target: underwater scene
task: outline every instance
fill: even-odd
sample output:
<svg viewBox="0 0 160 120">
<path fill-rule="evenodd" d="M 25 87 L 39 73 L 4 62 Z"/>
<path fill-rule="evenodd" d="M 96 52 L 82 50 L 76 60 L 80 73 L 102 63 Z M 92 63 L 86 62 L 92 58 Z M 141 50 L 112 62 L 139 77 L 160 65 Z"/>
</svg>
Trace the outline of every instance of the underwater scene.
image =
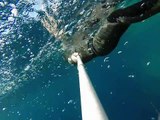
<svg viewBox="0 0 160 120">
<path fill-rule="evenodd" d="M 93 37 L 99 28 L 104 22 L 108 13 L 108 11 L 102 14 L 103 11 L 99 11 L 99 9 L 104 3 L 107 10 L 114 6 L 116 9 L 125 8 L 142 0 L 0 0 L 0 120 L 82 120 L 78 71 L 76 65 L 69 64 L 66 56 L 66 52 L 68 49 L 72 49 L 74 41 L 78 47 L 79 43 L 76 42 L 82 37 L 81 29 L 88 27 L 91 24 L 89 20 L 96 16 L 100 16 L 102 22 L 94 27 L 94 29 L 88 29 L 87 34 Z M 97 57 L 85 63 L 85 67 L 104 109 L 108 116 L 109 120 L 160 120 L 160 46 L 160 15 L 159 13 L 147 19 L 137 23 L 132 24 L 122 36 L 115 49 L 110 53 L 106 55 Z"/>
</svg>

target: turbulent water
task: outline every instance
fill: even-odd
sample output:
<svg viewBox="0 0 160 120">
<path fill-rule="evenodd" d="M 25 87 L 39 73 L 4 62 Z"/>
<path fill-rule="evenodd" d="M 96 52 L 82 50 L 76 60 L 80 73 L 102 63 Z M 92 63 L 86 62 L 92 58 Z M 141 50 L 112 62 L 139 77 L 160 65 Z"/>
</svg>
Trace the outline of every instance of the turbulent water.
<svg viewBox="0 0 160 120">
<path fill-rule="evenodd" d="M 17 1 L 7 2 L 3 1 L 5 2 L 0 2 L 1 12 L 1 25 L 0 23 L 1 30 L 1 34 L 0 38 L 1 48 L 0 54 L 1 58 L 0 71 L 0 83 L 1 81 L 0 88 L 0 96 L 3 97 L 3 96 L 11 91 L 13 91 L 20 86 L 23 81 L 27 81 L 34 78 L 38 73 L 43 66 L 43 63 L 52 57 L 56 56 L 60 56 L 58 54 L 60 47 L 56 47 L 59 46 L 59 41 L 54 40 L 54 38 L 50 35 L 47 32 L 42 26 L 39 19 L 37 17 L 38 13 L 37 15 L 36 9 L 40 9 L 43 5 L 42 3 L 37 6 L 36 0 L 32 2 L 28 1 Z"/>
<path fill-rule="evenodd" d="M 26 120 L 64 120 L 68 119 L 73 120 L 79 120 L 81 119 L 79 95 L 77 76 L 75 68 L 69 65 L 64 57 L 64 44 L 63 40 L 64 36 L 70 37 L 77 31 L 82 28 L 83 23 L 88 19 L 92 11 L 100 2 L 100 0 L 47 0 L 1 0 L 0 3 L 0 120 L 15 120 L 19 119 Z M 158 43 L 152 47 L 145 47 L 149 44 L 152 44 L 149 39 L 142 36 L 140 30 L 151 35 L 149 29 L 160 20 L 160 15 L 148 21 L 143 22 L 141 27 L 135 25 L 130 29 L 129 29 L 126 36 L 124 35 L 118 49 L 117 49 L 108 57 L 99 58 L 86 65 L 93 70 L 89 72 L 92 76 L 94 85 L 107 112 L 112 120 L 116 120 L 119 118 L 125 120 L 143 120 L 155 120 L 157 116 L 155 109 L 158 109 L 160 92 L 158 83 L 160 78 L 159 73 L 160 66 L 158 65 L 160 58 L 157 52 L 159 49 Z M 121 3 L 117 6 L 121 8 L 139 1 L 137 0 L 123 1 L 119 2 L 117 0 L 116 3 Z M 140 43 L 139 47 L 136 40 L 146 39 L 146 44 Z M 134 51 L 139 52 L 139 56 L 135 60 L 136 54 L 132 56 Z M 133 48 L 137 46 L 142 51 L 137 51 Z M 152 33 L 155 40 L 157 39 L 158 35 Z M 96 70 L 98 75 L 95 75 L 95 69 L 99 69 L 100 71 Z M 153 30 L 160 31 L 158 27 Z M 155 84 L 150 81 L 152 78 Z M 138 69 L 136 64 L 140 64 Z M 113 3 L 111 0 L 107 3 Z M 138 38 L 134 38 L 132 35 L 136 36 Z M 128 39 L 133 40 L 130 43 Z M 121 74 L 120 71 L 124 71 Z M 131 93 L 127 93 L 128 90 Z"/>
<path fill-rule="evenodd" d="M 17 88 L 21 85 L 23 85 L 23 82 L 35 78 L 43 67 L 43 64 L 49 59 L 57 58 L 57 60 L 53 60 L 56 64 L 57 67 L 60 58 L 63 58 L 62 54 L 62 50 L 63 36 L 72 36 L 78 29 L 82 27 L 81 25 L 91 13 L 93 7 L 99 3 L 98 1 L 86 1 L 76 0 L 72 1 L 54 0 L 40 0 L 42 1 L 34 0 L 18 1 L 14 1 L 4 1 L 0 2 L 0 6 L 1 10 L 0 12 L 1 18 L 0 29 L 1 27 L 0 46 L 1 44 L 0 53 L 1 60 L 0 69 L 0 96 L 2 96 Z"/>
</svg>

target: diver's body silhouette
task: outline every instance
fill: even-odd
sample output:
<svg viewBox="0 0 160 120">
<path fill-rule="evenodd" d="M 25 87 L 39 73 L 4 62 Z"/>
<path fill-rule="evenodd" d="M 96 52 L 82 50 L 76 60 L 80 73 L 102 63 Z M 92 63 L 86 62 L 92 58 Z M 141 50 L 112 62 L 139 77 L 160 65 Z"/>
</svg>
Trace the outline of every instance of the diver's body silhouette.
<svg viewBox="0 0 160 120">
<path fill-rule="evenodd" d="M 107 22 L 101 26 L 93 38 L 90 38 L 86 44 L 78 45 L 76 45 L 76 47 L 70 51 L 69 52 L 66 57 L 69 58 L 73 52 L 78 52 L 83 62 L 87 62 L 93 58 L 97 56 L 101 56 L 109 54 L 117 45 L 118 42 L 123 34 L 132 23 L 134 23 L 142 21 L 160 12 L 160 0 L 142 0 L 142 1 L 135 4 L 126 8 L 122 9 L 116 10 L 110 13 L 110 14 L 107 18 Z M 73 63 L 74 65 L 74 61 L 70 60 L 69 62 Z M 81 41 L 84 42 L 85 42 L 85 38 Z"/>
</svg>

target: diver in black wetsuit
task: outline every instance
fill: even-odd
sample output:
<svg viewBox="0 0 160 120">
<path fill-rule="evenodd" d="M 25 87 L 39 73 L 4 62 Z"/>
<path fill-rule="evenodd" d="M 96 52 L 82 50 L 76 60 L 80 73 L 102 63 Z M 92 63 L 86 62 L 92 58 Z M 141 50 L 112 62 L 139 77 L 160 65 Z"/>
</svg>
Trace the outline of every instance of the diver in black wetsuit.
<svg viewBox="0 0 160 120">
<path fill-rule="evenodd" d="M 103 56 L 109 54 L 117 45 L 120 38 L 130 25 L 133 23 L 139 22 L 148 18 L 160 12 L 160 0 L 142 0 L 142 1 L 135 4 L 126 8 L 117 10 L 112 12 L 107 18 L 107 23 L 102 26 L 95 35 L 94 37 L 89 40 L 88 40 L 87 44 L 77 45 L 74 51 L 72 51 L 68 57 L 68 61 L 71 63 L 75 64 L 75 62 L 70 59 L 70 57 L 73 53 L 74 52 L 78 52 L 83 62 L 87 62 L 93 58 L 97 56 Z M 85 42 L 85 40 L 81 40 L 84 42 Z"/>
</svg>

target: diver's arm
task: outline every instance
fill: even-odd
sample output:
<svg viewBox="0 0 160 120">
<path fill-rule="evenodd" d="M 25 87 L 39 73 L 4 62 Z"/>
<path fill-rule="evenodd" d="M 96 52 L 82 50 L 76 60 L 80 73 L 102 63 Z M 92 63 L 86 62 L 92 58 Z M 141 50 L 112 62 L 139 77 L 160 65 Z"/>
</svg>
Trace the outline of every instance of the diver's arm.
<svg viewBox="0 0 160 120">
<path fill-rule="evenodd" d="M 159 12 L 160 12 L 160 0 L 142 0 L 142 1 L 130 6 L 126 8 L 120 9 L 113 12 L 109 15 L 107 19 L 108 19 L 109 22 L 117 22 L 128 23 L 132 23 L 139 22 L 148 18 Z"/>
<path fill-rule="evenodd" d="M 93 41 L 94 53 L 99 56 L 102 56 L 110 53 L 117 45 L 120 39 L 120 38 L 122 35 L 127 29 L 130 25 L 131 24 L 126 24 L 120 23 L 122 24 L 116 23 L 112 23 L 108 22 L 108 23 L 102 26 L 97 33 L 93 39 Z"/>
<path fill-rule="evenodd" d="M 93 39 L 82 47 L 83 46 L 78 46 L 76 52 L 78 52 L 79 53 L 81 57 L 83 62 L 87 62 L 93 58 L 97 56 L 101 56 L 109 54 L 110 52 L 114 50 L 118 43 L 120 39 L 120 38 L 127 29 L 132 23 L 141 21 L 146 19 L 160 12 L 160 0 L 144 0 L 142 1 L 137 3 L 126 8 L 114 11 L 108 16 L 106 24 L 103 25 L 98 31 L 95 35 Z"/>
<path fill-rule="evenodd" d="M 112 51 L 117 45 L 120 39 L 120 38 L 127 29 L 131 24 L 132 23 L 141 21 L 150 17 L 159 12 L 160 8 L 160 0 L 144 0 L 140 2 L 128 7 L 124 9 L 120 9 L 115 11 L 110 14 L 108 18 L 108 22 L 100 28 L 100 29 L 94 37 L 93 42 L 93 46 L 95 54 L 98 56 L 106 55 Z M 122 21 L 118 21 L 122 18 L 125 19 Z M 145 14 L 143 15 L 140 14 Z"/>
</svg>

